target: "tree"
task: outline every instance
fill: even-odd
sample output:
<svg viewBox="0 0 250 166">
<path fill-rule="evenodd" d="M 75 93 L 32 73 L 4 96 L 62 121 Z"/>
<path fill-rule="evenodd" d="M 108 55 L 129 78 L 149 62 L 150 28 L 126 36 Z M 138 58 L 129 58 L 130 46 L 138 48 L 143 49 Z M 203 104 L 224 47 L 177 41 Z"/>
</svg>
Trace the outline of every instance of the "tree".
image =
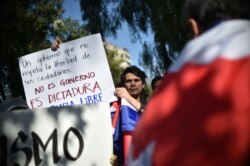
<svg viewBox="0 0 250 166">
<path fill-rule="evenodd" d="M 53 35 L 53 21 L 58 18 L 60 18 L 63 12 L 62 5 L 62 0 L 49 0 L 45 1 L 23 0 L 13 0 L 9 1 L 0 1 L 0 19 L 1 23 L 0 30 L 1 34 L 0 35 L 0 56 L 1 78 L 3 77 L 5 79 L 1 80 L 1 94 L 4 90 L 3 85 L 7 82 L 12 94 L 12 96 L 24 96 L 23 88 L 19 70 L 18 59 L 20 56 L 43 49 L 50 46 L 49 38 Z M 6 70 L 1 70 L 6 68 Z"/>
<path fill-rule="evenodd" d="M 79 21 L 73 20 L 70 18 L 62 18 L 62 14 L 64 11 L 62 4 L 63 0 L 49 0 L 45 1 L 23 0 L 12 0 L 10 1 L 0 1 L 0 8 L 1 21 L 0 32 L 1 30 L 0 39 L 0 61 L 0 90 L 1 98 L 5 99 L 9 96 L 16 97 L 25 96 L 21 79 L 18 62 L 18 58 L 24 55 L 50 47 L 51 43 L 58 34 L 64 42 L 92 34 L 85 29 L 85 25 L 80 25 Z M 119 77 L 117 74 L 121 73 L 122 70 L 116 62 L 112 58 L 115 54 L 107 51 L 107 56 L 109 60 L 112 76 L 116 83 Z"/>
<path fill-rule="evenodd" d="M 75 20 L 73 20 L 70 18 L 61 18 L 63 19 L 58 19 L 54 21 L 53 26 L 53 32 L 55 35 L 53 36 L 59 36 L 62 41 L 67 42 L 65 41 L 70 41 L 78 38 L 90 35 L 91 34 L 87 31 L 86 30 L 84 25 L 80 25 L 79 21 Z"/>
<path fill-rule="evenodd" d="M 107 58 L 110 68 L 112 76 L 115 86 L 118 86 L 120 82 L 120 77 L 124 69 L 119 65 L 124 61 L 121 59 L 118 60 L 114 57 L 117 55 L 117 51 L 115 50 L 112 51 L 105 48 L 106 54 L 107 54 Z"/>
<path fill-rule="evenodd" d="M 131 32 L 131 36 L 133 40 L 140 39 L 139 32 L 147 33 L 150 29 L 154 35 L 154 43 L 145 43 L 144 46 L 145 50 L 141 55 L 141 64 L 144 63 L 144 68 L 148 68 L 152 69 L 153 73 L 164 73 L 165 71 L 171 64 L 176 55 L 180 50 L 186 40 L 186 37 L 183 32 L 181 24 L 181 12 L 183 0 L 178 1 L 170 0 L 163 1 L 155 0 L 98 0 L 90 1 L 80 0 L 83 21 L 86 22 L 86 26 L 90 32 L 94 33 L 99 32 L 105 37 L 111 35 L 116 36 L 116 30 L 120 28 L 123 21 L 127 22 Z M 163 64 L 158 67 L 150 66 L 153 64 Z M 144 58 L 147 54 L 148 58 Z"/>
<path fill-rule="evenodd" d="M 156 49 L 149 44 L 145 42 L 144 41 L 143 48 L 143 52 L 140 54 L 139 65 L 141 65 L 149 75 L 149 78 L 152 78 L 159 75 L 163 75 L 164 71 L 163 72 L 164 66 L 164 65 L 163 61 L 159 60 L 160 59 L 159 54 L 158 55 Z"/>
</svg>

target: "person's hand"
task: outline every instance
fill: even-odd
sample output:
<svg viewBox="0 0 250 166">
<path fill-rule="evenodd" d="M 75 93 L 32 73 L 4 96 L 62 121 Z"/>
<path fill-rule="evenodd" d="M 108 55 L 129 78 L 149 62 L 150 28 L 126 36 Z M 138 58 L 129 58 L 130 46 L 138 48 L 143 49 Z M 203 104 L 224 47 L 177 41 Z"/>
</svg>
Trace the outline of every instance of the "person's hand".
<svg viewBox="0 0 250 166">
<path fill-rule="evenodd" d="M 120 98 L 124 98 L 127 99 L 131 98 L 131 96 L 127 90 L 125 89 L 127 88 L 122 87 L 120 88 L 116 88 L 115 93 L 116 96 Z"/>
<path fill-rule="evenodd" d="M 134 107 L 137 111 L 141 111 L 141 103 L 134 98 L 130 95 L 126 88 L 122 87 L 120 88 L 116 88 L 115 93 L 116 96 L 120 98 L 125 98 L 130 104 L 134 106 Z"/>
<path fill-rule="evenodd" d="M 54 52 L 55 51 L 59 48 L 59 46 L 62 42 L 60 38 L 58 37 L 56 37 L 56 39 L 52 45 L 51 44 L 51 48 Z"/>
<path fill-rule="evenodd" d="M 110 162 L 112 166 L 118 166 L 118 161 L 117 156 L 113 154 L 110 159 Z"/>
</svg>

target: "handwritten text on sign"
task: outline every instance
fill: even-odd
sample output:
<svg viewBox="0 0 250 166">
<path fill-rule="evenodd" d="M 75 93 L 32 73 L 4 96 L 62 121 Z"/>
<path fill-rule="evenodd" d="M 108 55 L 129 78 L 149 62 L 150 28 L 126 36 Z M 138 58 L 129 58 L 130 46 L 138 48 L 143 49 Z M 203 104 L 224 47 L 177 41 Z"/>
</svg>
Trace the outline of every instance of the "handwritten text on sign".
<svg viewBox="0 0 250 166">
<path fill-rule="evenodd" d="M 105 101 L 109 102 L 113 100 L 114 85 L 100 34 L 96 34 L 68 42 L 60 45 L 60 48 L 54 52 L 50 48 L 34 53 L 19 58 L 19 64 L 24 87 L 27 101 L 30 108 L 35 108 L 55 106 L 70 106 L 78 104 L 84 104 L 101 102 Z"/>
<path fill-rule="evenodd" d="M 0 165 L 79 165 L 84 165 L 88 166 L 93 165 L 99 166 L 110 165 L 110 159 L 112 152 L 112 136 L 111 119 L 109 111 L 109 103 L 99 103 L 70 107 L 58 107 L 42 109 L 28 110 L 9 112 L 2 112 L 0 118 Z"/>
</svg>

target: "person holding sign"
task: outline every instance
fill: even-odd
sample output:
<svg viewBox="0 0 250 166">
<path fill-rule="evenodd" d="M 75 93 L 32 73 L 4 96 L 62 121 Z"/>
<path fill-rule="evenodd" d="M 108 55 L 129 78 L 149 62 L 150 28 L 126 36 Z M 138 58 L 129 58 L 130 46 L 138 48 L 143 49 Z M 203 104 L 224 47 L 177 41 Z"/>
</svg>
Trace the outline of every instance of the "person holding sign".
<svg viewBox="0 0 250 166">
<path fill-rule="evenodd" d="M 114 129 L 114 153 L 118 158 L 118 165 L 122 165 L 126 162 L 126 158 L 130 144 L 133 132 L 135 128 L 140 116 L 143 111 L 146 104 L 146 100 L 142 94 L 144 86 L 146 85 L 146 74 L 137 67 L 135 66 L 129 66 L 122 72 L 121 78 L 120 87 L 116 88 L 115 93 L 119 100 L 113 103 L 112 104 L 112 125 Z"/>
<path fill-rule="evenodd" d="M 144 109 L 146 101 L 142 95 L 143 89 L 146 83 L 145 79 L 147 75 L 136 66 L 130 66 L 124 70 L 121 76 L 120 87 L 115 89 L 114 94 L 118 97 L 118 101 L 111 103 L 114 109 L 113 114 L 112 124 L 115 129 L 114 136 L 114 152 L 118 157 L 119 163 L 123 163 L 124 159 L 126 157 L 132 136 L 132 132 L 133 132 L 138 121 L 141 113 Z M 59 48 L 60 44 L 62 43 L 58 36 L 52 45 L 51 44 L 51 49 L 55 51 Z M 121 126 L 121 130 L 119 130 Z"/>
<path fill-rule="evenodd" d="M 61 37 L 56 37 L 56 39 L 51 46 L 51 48 L 54 52 L 55 51 L 59 48 L 59 46 L 62 42 L 60 38 Z"/>
</svg>

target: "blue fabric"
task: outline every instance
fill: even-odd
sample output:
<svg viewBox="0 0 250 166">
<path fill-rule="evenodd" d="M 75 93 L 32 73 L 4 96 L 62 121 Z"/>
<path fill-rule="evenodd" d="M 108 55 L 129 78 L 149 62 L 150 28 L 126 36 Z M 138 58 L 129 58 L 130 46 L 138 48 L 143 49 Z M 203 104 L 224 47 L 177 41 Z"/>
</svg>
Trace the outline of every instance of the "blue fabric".
<svg viewBox="0 0 250 166">
<path fill-rule="evenodd" d="M 122 130 L 123 132 L 126 131 L 134 131 L 137 123 L 139 119 L 140 115 L 138 111 L 135 110 L 135 108 L 133 108 L 128 105 L 122 104 L 121 109 L 122 110 L 121 113 L 122 126 Z"/>
<path fill-rule="evenodd" d="M 113 141 L 114 153 L 115 154 L 117 155 L 119 159 L 119 163 L 123 163 L 123 132 L 130 131 L 134 131 L 138 121 L 140 117 L 140 113 L 131 105 L 124 99 L 123 99 L 119 102 L 121 102 L 121 108 L 120 106 L 121 111 L 120 112 L 119 117 L 116 124 L 114 133 L 113 137 Z M 112 112 L 111 115 L 112 119 L 114 116 L 115 112 Z"/>
<path fill-rule="evenodd" d="M 124 99 L 122 99 L 121 102 L 121 111 L 118 118 L 117 123 L 115 127 L 114 136 L 114 141 L 118 139 L 119 139 L 120 136 L 119 135 L 126 131 L 134 131 L 138 121 L 140 117 L 140 113 L 131 105 Z M 113 117 L 115 113 L 113 112 L 111 115 L 113 119 Z"/>
</svg>

